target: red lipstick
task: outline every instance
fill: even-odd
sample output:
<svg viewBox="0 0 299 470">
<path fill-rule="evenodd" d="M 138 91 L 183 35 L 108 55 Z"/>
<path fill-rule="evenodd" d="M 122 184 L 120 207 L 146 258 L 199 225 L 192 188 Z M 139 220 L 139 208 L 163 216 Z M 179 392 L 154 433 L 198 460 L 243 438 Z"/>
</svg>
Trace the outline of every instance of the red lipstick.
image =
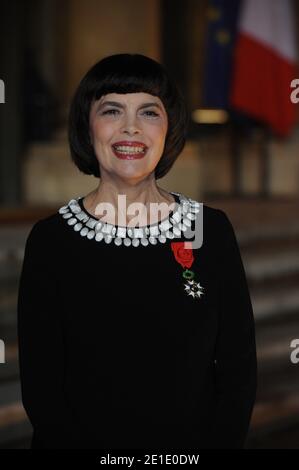
<svg viewBox="0 0 299 470">
<path fill-rule="evenodd" d="M 133 159 L 140 159 L 144 157 L 146 153 L 147 149 L 147 147 L 144 143 L 136 141 L 120 141 L 113 144 L 112 145 L 112 149 L 117 158 L 124 159 L 132 160 Z M 131 147 L 132 151 L 129 151 Z"/>
</svg>

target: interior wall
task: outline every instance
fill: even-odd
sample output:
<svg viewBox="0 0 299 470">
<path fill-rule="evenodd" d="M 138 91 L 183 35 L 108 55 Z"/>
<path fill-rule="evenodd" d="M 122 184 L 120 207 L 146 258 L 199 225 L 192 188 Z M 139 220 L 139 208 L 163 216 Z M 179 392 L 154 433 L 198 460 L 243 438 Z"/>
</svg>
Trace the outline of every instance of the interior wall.
<svg viewBox="0 0 299 470">
<path fill-rule="evenodd" d="M 67 107 L 72 95 L 80 80 L 90 67 L 96 62 L 107 55 L 128 52 L 145 54 L 156 60 L 160 60 L 160 0 L 112 0 L 114 2 L 94 0 L 70 0 L 68 4 L 67 24 L 65 26 L 65 36 L 62 40 L 65 51 L 65 67 L 64 102 Z"/>
</svg>

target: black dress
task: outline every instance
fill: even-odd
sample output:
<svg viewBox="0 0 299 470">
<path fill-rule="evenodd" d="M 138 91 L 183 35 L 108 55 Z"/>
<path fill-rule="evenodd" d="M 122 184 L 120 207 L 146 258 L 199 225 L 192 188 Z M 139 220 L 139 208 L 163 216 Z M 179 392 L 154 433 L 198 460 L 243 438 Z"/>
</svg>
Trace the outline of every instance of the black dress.
<svg viewBox="0 0 299 470">
<path fill-rule="evenodd" d="M 203 245 L 192 251 L 193 263 L 189 270 L 196 274 L 193 281 L 182 276 L 184 270 L 173 244 L 186 240 L 185 230 L 178 238 L 169 238 L 171 229 L 155 241 L 131 243 L 104 233 L 95 226 L 96 221 L 85 209 L 81 198 L 74 199 L 56 213 L 35 223 L 27 239 L 19 287 L 18 310 L 19 359 L 23 404 L 34 430 L 31 448 L 89 448 L 102 449 L 243 448 L 256 395 L 256 354 L 254 318 L 244 270 L 233 227 L 224 212 L 199 203 L 172 191 L 180 210 L 184 198 L 195 217 L 203 211 Z M 176 208 L 169 216 L 168 222 L 177 213 Z M 193 214 L 190 229 L 195 225 Z"/>
</svg>

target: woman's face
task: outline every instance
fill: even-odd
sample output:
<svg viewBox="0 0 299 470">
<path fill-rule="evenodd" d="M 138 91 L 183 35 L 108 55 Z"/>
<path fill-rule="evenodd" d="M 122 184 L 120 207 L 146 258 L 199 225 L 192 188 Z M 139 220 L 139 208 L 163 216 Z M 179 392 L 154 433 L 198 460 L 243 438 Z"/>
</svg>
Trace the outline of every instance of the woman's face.
<svg viewBox="0 0 299 470">
<path fill-rule="evenodd" d="M 90 111 L 90 137 L 100 166 L 101 178 L 107 173 L 125 180 L 142 180 L 154 170 L 163 153 L 168 124 L 167 113 L 161 100 L 156 96 L 142 92 L 125 94 L 111 93 L 103 96 L 92 104 Z"/>
</svg>

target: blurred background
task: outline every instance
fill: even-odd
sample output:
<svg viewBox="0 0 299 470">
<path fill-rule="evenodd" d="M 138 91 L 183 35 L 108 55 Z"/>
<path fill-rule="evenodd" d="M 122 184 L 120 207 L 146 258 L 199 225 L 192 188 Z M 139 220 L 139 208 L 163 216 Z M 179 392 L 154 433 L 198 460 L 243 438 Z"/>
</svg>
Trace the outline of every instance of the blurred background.
<svg viewBox="0 0 299 470">
<path fill-rule="evenodd" d="M 255 315 L 259 369 L 257 398 L 246 447 L 251 448 L 299 448 L 299 365 L 291 362 L 291 341 L 299 337 L 299 139 L 298 106 L 290 100 L 291 80 L 298 78 L 298 38 L 299 2 L 281 0 L 1 0 L 0 56 L 0 337 L 5 343 L 5 362 L 0 364 L 0 448 L 29 448 L 32 430 L 21 405 L 16 328 L 16 312 L 18 285 L 26 238 L 31 227 L 37 220 L 54 212 L 71 198 L 86 194 L 97 186 L 98 179 L 80 173 L 70 160 L 66 131 L 66 122 L 71 97 L 81 78 L 92 65 L 105 56 L 122 52 L 143 53 L 162 63 L 174 78 L 185 97 L 191 118 L 186 146 L 170 173 L 157 183 L 166 189 L 181 192 L 208 205 L 224 210 L 234 225 L 247 275 Z"/>
</svg>

